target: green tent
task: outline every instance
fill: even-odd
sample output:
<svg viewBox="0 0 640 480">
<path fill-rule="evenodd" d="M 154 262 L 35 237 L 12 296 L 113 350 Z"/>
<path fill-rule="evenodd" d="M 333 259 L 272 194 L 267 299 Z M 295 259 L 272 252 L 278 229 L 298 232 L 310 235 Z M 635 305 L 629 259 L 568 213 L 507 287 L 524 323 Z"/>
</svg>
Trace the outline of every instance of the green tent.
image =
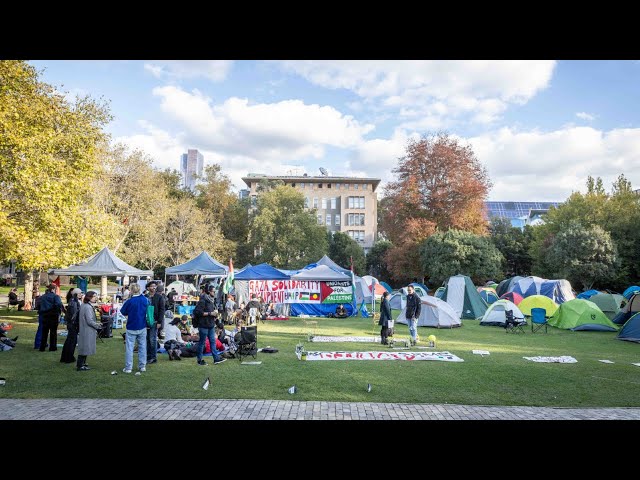
<svg viewBox="0 0 640 480">
<path fill-rule="evenodd" d="M 548 320 L 548 324 L 558 328 L 576 331 L 581 330 L 610 331 L 617 331 L 617 327 L 611 321 L 599 308 L 596 304 L 588 300 L 579 299 L 575 299 L 563 303 L 552 317 Z"/>
<path fill-rule="evenodd" d="M 475 319 L 483 317 L 487 309 L 487 304 L 480 296 L 472 282 L 468 276 L 460 275 L 449 277 L 441 299 L 451 305 L 461 319 Z"/>
<path fill-rule="evenodd" d="M 622 295 L 605 293 L 600 293 L 589 298 L 589 301 L 595 303 L 606 316 L 611 320 L 619 313 L 621 307 L 626 301 Z"/>
<path fill-rule="evenodd" d="M 518 307 L 522 312 L 525 316 L 531 316 L 531 308 L 542 308 L 546 310 L 546 317 L 549 317 L 555 313 L 558 309 L 558 305 L 550 298 L 546 296 L 542 295 L 533 295 L 523 299 L 518 305 Z"/>
</svg>

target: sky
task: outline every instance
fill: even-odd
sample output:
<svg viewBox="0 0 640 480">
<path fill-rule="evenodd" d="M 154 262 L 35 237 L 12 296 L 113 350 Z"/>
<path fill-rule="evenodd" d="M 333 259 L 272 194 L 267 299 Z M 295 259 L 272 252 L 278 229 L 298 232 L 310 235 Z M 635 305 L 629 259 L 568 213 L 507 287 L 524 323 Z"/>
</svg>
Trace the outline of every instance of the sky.
<svg viewBox="0 0 640 480">
<path fill-rule="evenodd" d="M 240 178 L 250 173 L 318 175 L 321 166 L 331 174 L 381 178 L 380 198 L 409 140 L 444 131 L 471 146 L 480 163 L 487 168 L 492 185 L 487 201 L 563 201 L 574 191 L 584 191 L 587 175 L 602 177 L 606 190 L 621 172 L 640 189 L 640 61 L 533 61 L 447 61 L 377 60 L 301 61 L 135 61 L 131 60 L 31 61 L 42 73 L 42 79 L 72 97 L 85 94 L 108 101 L 114 120 L 106 127 L 113 140 L 147 152 L 157 168 L 180 169 L 180 155 L 195 147 L 203 154 L 205 164 L 219 163 L 237 189 L 246 187 Z"/>
</svg>

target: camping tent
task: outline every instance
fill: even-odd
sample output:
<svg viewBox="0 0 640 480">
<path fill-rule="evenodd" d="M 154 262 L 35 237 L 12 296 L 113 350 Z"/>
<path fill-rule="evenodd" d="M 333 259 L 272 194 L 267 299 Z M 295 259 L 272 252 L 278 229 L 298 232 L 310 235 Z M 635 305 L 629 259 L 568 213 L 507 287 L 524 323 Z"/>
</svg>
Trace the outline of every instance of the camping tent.
<svg viewBox="0 0 640 480">
<path fill-rule="evenodd" d="M 622 295 L 616 294 L 603 293 L 599 293 L 599 294 L 592 296 L 589 300 L 597 305 L 600 309 L 609 319 L 613 320 L 619 312 L 623 304 L 626 304 L 626 301 Z"/>
<path fill-rule="evenodd" d="M 336 271 L 325 265 L 311 264 L 290 277 L 292 280 L 311 281 L 344 281 L 351 282 L 351 275 L 347 275 Z M 337 305 L 330 303 L 290 303 L 290 316 L 298 316 L 302 314 L 321 317 L 335 313 Z M 348 303 L 343 303 L 349 315 L 353 314 L 353 306 Z"/>
<path fill-rule="evenodd" d="M 111 276 L 153 276 L 153 270 L 142 270 L 128 264 L 119 258 L 105 246 L 103 249 L 83 262 L 77 265 L 73 265 L 67 268 L 53 269 L 47 273 L 58 275 L 101 276 L 101 299 L 107 297 L 107 282 L 106 277 Z"/>
<path fill-rule="evenodd" d="M 445 290 L 441 298 L 451 305 L 457 313 L 459 318 L 468 319 L 475 319 L 483 316 L 486 311 L 487 306 L 478 293 L 471 280 L 468 276 L 458 275 L 448 278 Z"/>
<path fill-rule="evenodd" d="M 616 338 L 623 340 L 629 341 L 636 342 L 640 343 L 640 314 L 636 313 L 626 322 Z"/>
<path fill-rule="evenodd" d="M 625 305 L 613 319 L 614 323 L 619 325 L 624 324 L 633 316 L 640 311 L 640 292 L 633 294 L 626 305 Z"/>
<path fill-rule="evenodd" d="M 194 284 L 186 282 L 180 281 L 174 281 L 166 287 L 165 293 L 169 293 L 173 287 L 179 295 L 188 294 L 191 292 L 195 292 L 197 295 L 197 290 Z"/>
<path fill-rule="evenodd" d="M 523 297 L 520 295 L 514 292 L 508 292 L 503 295 L 499 298 L 502 299 L 508 300 L 510 301 L 516 305 L 518 305 L 523 301 Z"/>
<path fill-rule="evenodd" d="M 497 301 L 498 297 L 494 289 L 493 288 L 483 287 L 479 287 L 477 290 L 481 298 L 489 305 Z"/>
<path fill-rule="evenodd" d="M 447 303 L 437 298 L 429 296 L 423 296 L 421 299 L 421 312 L 417 322 L 417 326 L 423 326 L 439 328 L 451 328 L 461 326 L 461 320 L 453 308 Z M 405 306 L 395 322 L 403 324 L 408 324 L 405 314 L 406 308 Z"/>
<path fill-rule="evenodd" d="M 518 276 L 514 276 L 506 279 L 500 282 L 496 288 L 496 293 L 501 296 L 508 292 L 512 291 L 514 284 L 520 280 L 525 277 Z"/>
<path fill-rule="evenodd" d="M 575 299 L 561 304 L 555 314 L 548 320 L 548 324 L 558 328 L 576 331 L 581 330 L 606 331 L 617 331 L 617 328 L 598 307 L 598 306 L 589 300 Z"/>
<path fill-rule="evenodd" d="M 394 292 L 393 291 L 392 287 L 386 282 L 382 281 L 379 283 L 390 293 Z"/>
<path fill-rule="evenodd" d="M 378 300 L 387 290 L 378 279 L 369 275 L 364 275 L 366 276 L 361 277 L 368 287 L 371 292 L 372 288 L 372 285 L 375 284 L 375 296 Z"/>
<path fill-rule="evenodd" d="M 403 310 L 406 305 L 406 297 L 408 293 L 407 287 L 403 287 L 389 297 L 390 306 L 392 310 Z M 411 284 L 414 288 L 416 294 L 420 297 L 424 297 L 428 296 L 428 292 L 417 284 Z"/>
<path fill-rule="evenodd" d="M 182 264 L 167 268 L 164 273 L 167 275 L 219 275 L 223 276 L 227 275 L 228 267 L 223 265 L 211 257 L 206 251 L 202 251 L 199 255 L 188 261 Z"/>
<path fill-rule="evenodd" d="M 640 287 L 638 286 L 630 286 L 623 292 L 623 296 L 627 299 L 630 299 L 634 292 L 640 292 Z"/>
<path fill-rule="evenodd" d="M 351 270 L 346 269 L 341 267 L 338 265 L 332 260 L 327 256 L 326 255 L 316 262 L 316 264 L 321 265 L 325 265 L 334 270 L 347 275 L 351 275 Z"/>
<path fill-rule="evenodd" d="M 555 313 L 558 309 L 558 305 L 549 298 L 541 295 L 533 295 L 522 300 L 518 305 L 518 306 L 523 313 L 528 316 L 531 316 L 531 308 L 542 308 L 546 310 L 546 316 L 549 317 Z"/>
<path fill-rule="evenodd" d="M 583 292 L 577 295 L 576 298 L 581 299 L 589 300 L 592 297 L 600 293 L 598 290 L 591 289 Z"/>
<path fill-rule="evenodd" d="M 513 312 L 513 318 L 520 321 L 524 321 L 524 315 L 514 303 L 508 300 L 498 300 L 489 306 L 480 322 L 480 325 L 489 326 L 497 326 L 504 327 L 506 323 L 506 312 L 509 311 Z"/>
<path fill-rule="evenodd" d="M 515 283 L 510 291 L 520 294 L 524 298 L 533 295 L 543 295 L 548 297 L 558 304 L 574 299 L 575 297 L 572 291 L 570 283 L 566 280 L 548 280 L 533 276 L 523 278 Z"/>
</svg>

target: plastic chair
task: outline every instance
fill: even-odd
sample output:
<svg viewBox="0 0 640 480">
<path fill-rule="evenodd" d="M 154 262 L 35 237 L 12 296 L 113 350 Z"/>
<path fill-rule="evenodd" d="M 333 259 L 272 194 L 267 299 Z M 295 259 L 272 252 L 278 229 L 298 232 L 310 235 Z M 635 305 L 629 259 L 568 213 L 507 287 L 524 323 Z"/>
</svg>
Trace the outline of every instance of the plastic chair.
<svg viewBox="0 0 640 480">
<path fill-rule="evenodd" d="M 544 326 L 545 333 L 547 333 L 547 324 L 548 326 L 546 315 L 546 310 L 542 308 L 531 308 L 531 320 L 532 334 L 538 331 Z"/>
</svg>

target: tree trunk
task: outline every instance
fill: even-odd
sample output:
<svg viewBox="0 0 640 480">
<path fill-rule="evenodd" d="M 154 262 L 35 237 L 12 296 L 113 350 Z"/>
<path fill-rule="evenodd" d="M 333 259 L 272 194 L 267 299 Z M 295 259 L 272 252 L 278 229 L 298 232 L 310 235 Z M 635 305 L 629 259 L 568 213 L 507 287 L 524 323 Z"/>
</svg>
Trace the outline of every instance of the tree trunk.
<svg viewBox="0 0 640 480">
<path fill-rule="evenodd" d="M 33 280 L 34 272 L 32 271 L 28 271 L 26 272 L 25 273 L 25 284 L 24 286 L 25 302 L 31 302 L 32 300 L 33 288 Z"/>
<path fill-rule="evenodd" d="M 106 301 L 108 287 L 107 282 L 107 276 L 102 276 L 101 279 L 101 293 L 100 297 L 103 302 Z"/>
</svg>

